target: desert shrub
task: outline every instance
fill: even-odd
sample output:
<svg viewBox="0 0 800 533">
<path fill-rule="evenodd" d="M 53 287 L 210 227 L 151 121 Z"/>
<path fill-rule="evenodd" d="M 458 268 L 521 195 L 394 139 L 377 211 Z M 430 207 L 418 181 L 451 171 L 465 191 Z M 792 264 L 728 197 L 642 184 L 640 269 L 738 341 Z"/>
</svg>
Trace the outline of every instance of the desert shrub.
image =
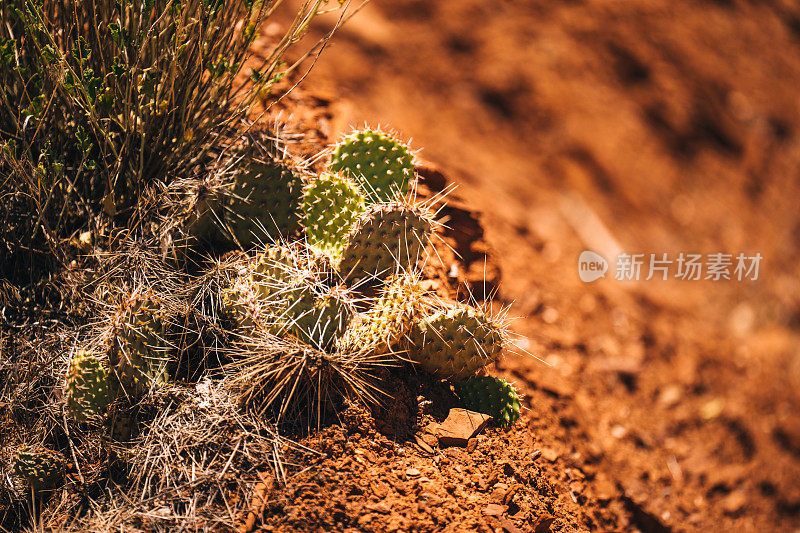
<svg viewBox="0 0 800 533">
<path fill-rule="evenodd" d="M 0 4 L 0 201 L 6 212 L 0 225 L 1 261 L 13 256 L 21 239 L 30 241 L 27 249 L 45 249 L 47 254 L 58 256 L 58 244 L 87 222 L 105 214 L 118 226 L 136 219 L 138 199 L 150 184 L 198 174 L 212 157 L 229 145 L 255 101 L 291 69 L 281 60 L 288 48 L 302 37 L 309 23 L 327 0 L 308 0 L 299 7 L 295 18 L 264 59 L 255 60 L 250 51 L 260 25 L 271 16 L 282 0 L 8 0 Z"/>
</svg>

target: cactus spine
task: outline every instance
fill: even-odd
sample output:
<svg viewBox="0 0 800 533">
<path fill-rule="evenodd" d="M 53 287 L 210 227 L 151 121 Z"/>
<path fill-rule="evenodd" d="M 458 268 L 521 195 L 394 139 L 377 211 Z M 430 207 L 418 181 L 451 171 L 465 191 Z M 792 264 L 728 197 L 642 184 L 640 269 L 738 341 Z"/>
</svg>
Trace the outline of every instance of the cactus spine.
<svg viewBox="0 0 800 533">
<path fill-rule="evenodd" d="M 521 406 L 519 395 L 513 386 L 502 378 L 491 376 L 473 376 L 455 385 L 455 391 L 467 408 L 476 411 L 491 415 L 497 424 L 503 427 L 512 425 L 519 419 Z"/>
<path fill-rule="evenodd" d="M 354 133 L 344 138 L 334 149 L 329 166 L 330 171 L 343 172 L 359 183 L 371 203 L 390 202 L 405 196 L 408 191 L 410 182 L 414 175 L 413 157 L 406 146 L 385 133 L 366 129 Z"/>
<path fill-rule="evenodd" d="M 67 406 L 70 413 L 77 421 L 87 421 L 102 416 L 105 412 L 111 399 L 108 381 L 108 373 L 101 358 L 91 352 L 80 350 L 71 357 L 66 383 L 67 399 Z"/>
</svg>

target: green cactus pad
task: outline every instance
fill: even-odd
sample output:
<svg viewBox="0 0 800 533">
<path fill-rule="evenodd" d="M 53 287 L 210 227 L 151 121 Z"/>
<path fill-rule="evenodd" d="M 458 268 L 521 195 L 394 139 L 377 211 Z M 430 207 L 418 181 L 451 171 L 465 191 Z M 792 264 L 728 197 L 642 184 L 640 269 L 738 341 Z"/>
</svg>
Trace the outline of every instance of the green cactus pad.
<svg viewBox="0 0 800 533">
<path fill-rule="evenodd" d="M 101 358 L 93 353 L 81 350 L 74 354 L 70 362 L 66 383 L 67 401 L 67 406 L 70 413 L 77 421 L 87 421 L 102 416 L 106 411 L 111 399 L 108 381 L 108 373 Z"/>
<path fill-rule="evenodd" d="M 43 490 L 55 488 L 62 483 L 67 464 L 66 460 L 60 453 L 40 447 L 23 446 L 14 456 L 12 470 L 15 475 L 26 480 L 35 490 Z"/>
<path fill-rule="evenodd" d="M 344 138 L 334 149 L 329 166 L 331 171 L 344 173 L 359 182 L 370 203 L 390 202 L 404 197 L 408 191 L 410 182 L 414 175 L 413 157 L 406 146 L 385 133 L 367 129 L 356 132 Z"/>
<path fill-rule="evenodd" d="M 318 278 L 318 274 L 314 269 L 316 262 L 309 256 L 302 254 L 297 249 L 277 247 L 269 248 L 252 262 L 246 270 L 233 279 L 230 285 L 221 292 L 222 314 L 248 335 L 262 330 L 279 336 L 290 335 L 300 341 L 318 349 L 328 349 L 342 333 L 354 311 L 352 299 L 347 290 L 340 288 L 328 289 Z"/>
<path fill-rule="evenodd" d="M 145 393 L 153 383 L 159 384 L 167 381 L 167 364 L 173 349 L 167 338 L 168 332 L 168 323 L 166 305 L 158 298 L 149 294 L 139 294 L 131 297 L 120 309 L 114 319 L 113 344 L 109 356 L 112 372 L 127 395 L 136 397 Z"/>
<path fill-rule="evenodd" d="M 461 305 L 448 309 L 440 310 L 416 322 L 409 333 L 409 357 L 434 376 L 445 379 L 461 380 L 470 376 L 480 369 L 495 361 L 502 351 L 503 339 L 502 330 L 494 324 L 479 310 Z"/>
<path fill-rule="evenodd" d="M 252 165 L 248 170 L 237 175 L 231 188 L 226 195 L 225 223 L 234 240 L 244 248 L 249 248 L 256 244 L 289 239 L 300 227 L 300 222 L 302 195 L 302 180 L 291 169 L 275 161 L 274 163 Z"/>
<path fill-rule="evenodd" d="M 364 210 L 365 201 L 360 189 L 356 184 L 344 176 L 335 174 L 324 174 L 311 183 L 304 192 L 303 203 L 303 208 L 307 241 L 312 248 L 333 257 L 338 257 L 346 244 L 346 237 L 359 216 Z"/>
<path fill-rule="evenodd" d="M 300 273 L 303 267 L 302 263 L 304 258 L 299 257 L 297 250 L 286 246 L 272 245 L 256 257 L 250 276 L 251 281 L 255 287 L 259 297 L 263 299 L 268 299 L 288 284 L 293 282 Z"/>
<path fill-rule="evenodd" d="M 433 223 L 430 215 L 421 208 L 400 203 L 389 203 L 373 206 L 361 216 L 348 236 L 348 243 L 342 254 L 338 269 L 344 280 L 355 281 L 365 278 L 385 278 L 398 272 L 414 270 L 418 259 L 422 256 L 433 232 Z"/>
<path fill-rule="evenodd" d="M 492 376 L 473 376 L 455 385 L 455 391 L 464 404 L 468 409 L 490 415 L 498 425 L 503 427 L 512 425 L 519 419 L 521 406 L 519 395 L 513 386 L 503 379 Z"/>
<path fill-rule="evenodd" d="M 220 311 L 223 318 L 233 327 L 249 333 L 263 321 L 261 298 L 258 292 L 258 287 L 254 284 L 249 276 L 242 275 L 233 279 L 229 285 L 220 291 Z"/>
<path fill-rule="evenodd" d="M 284 292 L 286 307 L 280 317 L 285 322 L 284 334 L 289 334 L 306 344 L 321 350 L 329 350 L 343 333 L 353 314 L 353 306 L 346 291 L 338 288 L 320 294 L 320 287 L 301 283 Z"/>
<path fill-rule="evenodd" d="M 358 352 L 365 351 L 378 355 L 390 352 L 409 331 L 420 309 L 420 297 L 423 291 L 416 279 L 408 274 L 389 280 L 372 306 L 366 311 L 355 316 L 342 337 L 340 345 L 344 352 Z"/>
</svg>

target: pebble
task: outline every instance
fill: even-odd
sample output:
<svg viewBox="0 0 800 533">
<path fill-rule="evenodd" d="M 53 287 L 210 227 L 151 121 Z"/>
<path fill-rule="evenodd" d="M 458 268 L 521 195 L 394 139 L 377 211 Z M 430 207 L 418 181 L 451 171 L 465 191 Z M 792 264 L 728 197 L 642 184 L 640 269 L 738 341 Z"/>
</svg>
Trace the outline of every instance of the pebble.
<svg viewBox="0 0 800 533">
<path fill-rule="evenodd" d="M 408 468 L 405 473 L 409 476 L 412 477 L 416 477 L 420 475 L 420 471 L 418 469 L 414 468 Z"/>
<path fill-rule="evenodd" d="M 483 510 L 483 514 L 491 516 L 500 516 L 504 514 L 507 508 L 506 506 L 492 503 L 486 506 Z"/>
<path fill-rule="evenodd" d="M 486 425 L 492 418 L 491 416 L 460 408 L 452 408 L 449 413 L 448 416 L 442 424 L 435 430 L 438 437 L 438 442 L 440 446 L 467 446 L 472 438 L 482 431 Z"/>
</svg>

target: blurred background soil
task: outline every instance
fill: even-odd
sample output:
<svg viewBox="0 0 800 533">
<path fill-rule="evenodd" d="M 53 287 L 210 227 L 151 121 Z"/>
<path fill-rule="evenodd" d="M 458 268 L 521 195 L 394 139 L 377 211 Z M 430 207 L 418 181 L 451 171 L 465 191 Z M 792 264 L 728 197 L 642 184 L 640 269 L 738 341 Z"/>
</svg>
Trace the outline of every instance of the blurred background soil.
<svg viewBox="0 0 800 533">
<path fill-rule="evenodd" d="M 800 528 L 800 112 L 800 5 L 791 1 L 586 1 L 373 0 L 336 35 L 302 86 L 315 104 L 288 109 L 300 120 L 322 102 L 327 114 L 318 137 L 332 143 L 353 124 L 386 125 L 411 141 L 427 167 L 440 168 L 470 207 L 481 212 L 493 263 L 502 271 L 498 301 L 510 303 L 519 347 L 545 360 L 547 365 L 527 355 L 509 355 L 497 365 L 497 373 L 512 379 L 526 396 L 527 413 L 512 432 L 490 431 L 475 453 L 449 458 L 450 465 L 408 463 L 439 473 L 426 475 L 430 492 L 453 504 L 439 522 L 427 520 L 418 490 L 374 488 L 369 479 L 408 465 L 348 469 L 337 465 L 314 486 L 328 497 L 295 495 L 273 510 L 277 524 L 291 506 L 306 521 L 311 515 L 301 505 L 327 507 L 341 498 L 362 502 L 362 507 L 343 505 L 339 524 L 370 530 L 435 530 L 445 522 L 475 529 L 701 531 L 791 531 Z M 603 280 L 582 284 L 577 271 L 578 254 L 588 248 L 612 260 L 618 252 L 653 254 L 761 253 L 763 259 L 757 281 L 615 281 L 613 267 Z M 506 504 L 504 514 L 487 513 L 497 472 L 522 484 L 523 492 L 539 490 L 545 505 Z M 315 20 L 312 39 L 330 29 L 330 18 Z M 363 501 L 390 502 L 378 511 L 363 507 Z M 519 468 L 538 479 L 520 481 Z M 465 484 L 460 497 L 447 484 Z M 464 461 L 468 474 L 451 468 Z M 347 494 L 347 486 L 367 491 Z"/>
</svg>

